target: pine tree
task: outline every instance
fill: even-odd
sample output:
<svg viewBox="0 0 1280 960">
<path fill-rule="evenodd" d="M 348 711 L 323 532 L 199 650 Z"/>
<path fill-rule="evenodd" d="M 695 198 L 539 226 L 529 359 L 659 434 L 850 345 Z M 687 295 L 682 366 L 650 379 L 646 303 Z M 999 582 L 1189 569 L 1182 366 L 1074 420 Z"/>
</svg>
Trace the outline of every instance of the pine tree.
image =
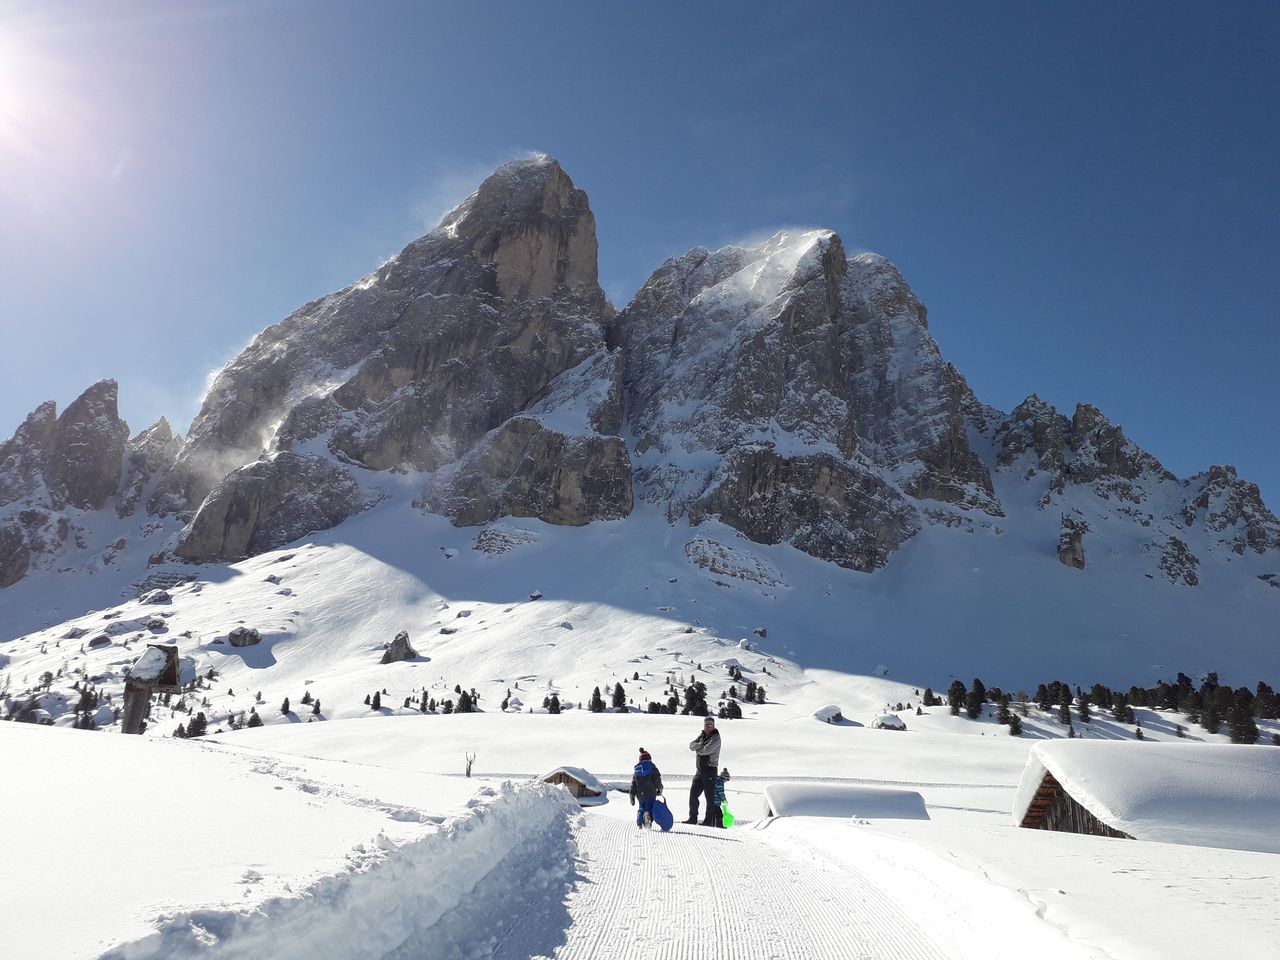
<svg viewBox="0 0 1280 960">
<path fill-rule="evenodd" d="M 730 700 L 726 708 L 726 715 L 727 719 L 739 719 L 743 716 L 741 708 L 739 704 L 736 700 Z"/>
<path fill-rule="evenodd" d="M 310 705 L 312 702 L 312 696 L 309 691 L 305 691 L 303 696 L 300 702 L 305 705 Z"/>
<path fill-rule="evenodd" d="M 605 705 L 601 695 L 600 687 L 595 687 L 589 702 L 589 708 L 591 713 L 600 713 L 605 709 Z"/>
<path fill-rule="evenodd" d="M 319 698 L 314 698 L 313 705 L 312 714 L 318 716 L 321 712 L 321 703 Z"/>
<path fill-rule="evenodd" d="M 1259 732 L 1251 712 L 1251 698 L 1247 689 L 1242 688 L 1236 696 L 1228 716 L 1231 742 L 1238 744 L 1253 744 L 1257 742 L 1259 736 Z"/>
<path fill-rule="evenodd" d="M 638 671 L 633 672 L 633 681 L 639 682 L 640 678 Z"/>
<path fill-rule="evenodd" d="M 371 706 L 371 696 L 367 693 L 363 703 L 367 706 Z"/>
<path fill-rule="evenodd" d="M 1201 725 L 1209 734 L 1215 734 L 1218 732 L 1221 720 L 1220 714 L 1215 703 L 1209 702 L 1202 711 L 1201 720 Z"/>
<path fill-rule="evenodd" d="M 553 693 L 550 698 L 548 709 L 549 713 L 557 715 L 561 713 L 561 703 L 557 695 Z"/>
<path fill-rule="evenodd" d="M 1071 719 L 1070 706 L 1068 702 L 1064 702 L 1060 704 L 1058 717 L 1060 724 L 1070 726 L 1072 722 Z"/>
<path fill-rule="evenodd" d="M 1089 723 L 1091 719 L 1089 708 L 1089 702 L 1088 698 L 1082 696 L 1078 705 L 1078 712 L 1079 718 L 1082 723 Z"/>
<path fill-rule="evenodd" d="M 203 736 L 207 731 L 207 720 L 206 715 L 202 712 L 198 712 L 188 725 L 187 732 L 188 738 L 195 738 Z"/>
<path fill-rule="evenodd" d="M 280 710 L 281 713 L 287 715 L 290 711 L 290 705 L 289 698 L 285 697 L 282 703 Z"/>
<path fill-rule="evenodd" d="M 625 710 L 627 700 L 625 690 L 620 682 L 615 684 L 612 697 L 612 706 L 617 710 Z"/>
<path fill-rule="evenodd" d="M 469 692 L 463 691 L 459 696 L 458 703 L 455 712 L 460 713 L 468 713 L 473 712 L 474 708 L 473 700 Z"/>
<path fill-rule="evenodd" d="M 176 738 L 187 738 L 187 733 L 184 724 L 180 723 L 174 732 L 173 736 Z"/>
<path fill-rule="evenodd" d="M 967 691 L 963 682 L 957 679 L 952 682 L 948 691 L 948 704 L 951 716 L 958 716 L 965 702 Z"/>
<path fill-rule="evenodd" d="M 981 715 L 984 698 L 984 692 L 981 686 L 981 681 L 975 678 L 975 687 L 969 691 L 965 699 L 965 712 L 969 719 L 976 719 Z"/>
<path fill-rule="evenodd" d="M 1011 714 L 1009 725 L 1009 734 L 1012 736 L 1019 736 L 1022 732 L 1022 725 L 1020 717 L 1016 714 Z"/>
<path fill-rule="evenodd" d="M 381 709 L 381 692 L 375 691 L 372 697 L 372 700 L 370 706 L 373 711 L 377 711 Z"/>
<path fill-rule="evenodd" d="M 509 692 L 506 698 L 505 696 L 501 703 L 501 707 L 500 707 L 503 712 L 507 712 L 509 705 Z"/>
</svg>

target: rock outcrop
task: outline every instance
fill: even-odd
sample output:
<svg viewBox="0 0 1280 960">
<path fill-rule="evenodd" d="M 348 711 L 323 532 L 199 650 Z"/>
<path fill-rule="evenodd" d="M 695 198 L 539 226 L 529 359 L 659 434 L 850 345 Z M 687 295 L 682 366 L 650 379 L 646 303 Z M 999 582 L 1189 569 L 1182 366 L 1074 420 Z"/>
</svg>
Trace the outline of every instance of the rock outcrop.
<svg viewBox="0 0 1280 960">
<path fill-rule="evenodd" d="M 410 644 L 408 631 L 401 631 L 395 637 L 382 656 L 380 663 L 386 664 L 416 659 L 419 655 Z"/>
<path fill-rule="evenodd" d="M 1083 543 L 1084 534 L 1088 532 L 1088 524 L 1080 519 L 1069 516 L 1063 515 L 1061 519 L 1061 527 L 1057 547 L 1057 555 L 1061 564 L 1077 569 L 1085 569 L 1086 561 Z"/>
<path fill-rule="evenodd" d="M 181 558 L 200 562 L 236 560 L 278 547 L 311 532 L 331 528 L 359 511 L 363 505 L 359 487 L 349 473 L 324 458 L 283 452 L 234 471 L 206 498 L 189 526 L 183 532 L 175 552 Z"/>
<path fill-rule="evenodd" d="M 182 438 L 174 435 L 167 420 L 161 417 L 157 422 L 129 441 L 126 449 L 123 478 L 116 513 L 121 518 L 132 516 L 153 480 L 161 476 L 173 466 L 183 446 Z"/>
</svg>

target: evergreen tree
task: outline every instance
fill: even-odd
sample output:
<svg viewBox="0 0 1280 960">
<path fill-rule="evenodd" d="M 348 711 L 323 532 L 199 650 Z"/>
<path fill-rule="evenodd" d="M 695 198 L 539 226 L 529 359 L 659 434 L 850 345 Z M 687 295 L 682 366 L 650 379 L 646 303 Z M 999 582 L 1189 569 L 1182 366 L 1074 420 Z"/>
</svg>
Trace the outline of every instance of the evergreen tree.
<svg viewBox="0 0 1280 960">
<path fill-rule="evenodd" d="M 614 685 L 611 703 L 612 707 L 617 710 L 625 710 L 627 699 L 625 690 L 620 682 Z"/>
<path fill-rule="evenodd" d="M 310 705 L 312 702 L 312 696 L 309 691 L 304 691 L 304 694 L 300 702 L 305 705 Z"/>
<path fill-rule="evenodd" d="M 1019 736 L 1022 732 L 1022 725 L 1020 717 L 1016 714 L 1011 714 L 1009 722 L 1009 734 L 1012 736 Z"/>
<path fill-rule="evenodd" d="M 369 694 L 366 694 L 366 696 L 364 699 L 364 704 L 367 706 L 371 706 L 371 698 Z"/>
<path fill-rule="evenodd" d="M 1089 723 L 1091 719 L 1089 708 L 1089 702 L 1088 698 L 1082 696 L 1079 701 L 1078 710 L 1079 718 L 1082 723 Z"/>
<path fill-rule="evenodd" d="M 381 709 L 381 692 L 375 691 L 372 697 L 372 700 L 370 706 L 373 711 L 377 711 Z"/>
<path fill-rule="evenodd" d="M 315 698 L 312 705 L 312 714 L 318 716 L 321 712 L 321 702 L 319 698 Z"/>
<path fill-rule="evenodd" d="M 173 736 L 176 738 L 187 738 L 187 733 L 184 724 L 180 723 L 174 732 Z"/>
<path fill-rule="evenodd" d="M 474 702 L 469 692 L 463 691 L 459 696 L 456 712 L 461 713 L 469 713 L 474 711 Z"/>
<path fill-rule="evenodd" d="M 677 695 L 673 694 L 668 697 L 666 708 L 666 713 L 675 715 L 679 710 L 679 701 Z"/>
<path fill-rule="evenodd" d="M 983 700 L 982 693 L 980 687 L 975 687 L 968 692 L 965 698 L 965 710 L 966 716 L 970 719 L 976 719 L 982 714 Z"/>
<path fill-rule="evenodd" d="M 926 687 L 923 697 L 923 706 L 930 707 L 940 705 L 941 701 L 936 697 L 931 688 Z"/>
<path fill-rule="evenodd" d="M 555 714 L 557 715 L 561 713 L 561 703 L 557 695 L 553 693 L 550 698 L 548 710 L 551 714 Z"/>
<path fill-rule="evenodd" d="M 957 679 L 952 682 L 948 691 L 948 704 L 951 716 L 958 716 L 962 707 L 964 706 L 967 694 L 966 688 L 963 682 Z"/>
<path fill-rule="evenodd" d="M 1059 711 L 1059 721 L 1062 725 L 1066 725 L 1070 726 L 1072 722 L 1069 703 L 1065 702 L 1060 704 Z"/>
<path fill-rule="evenodd" d="M 1010 699 L 1007 695 L 1001 697 L 999 701 L 999 710 L 997 716 L 997 721 L 1002 724 L 1009 724 L 1013 715 L 1009 708 Z"/>
<path fill-rule="evenodd" d="M 441 713 L 448 715 L 454 713 L 454 702 L 450 699 L 446 699 L 441 705 Z"/>
<path fill-rule="evenodd" d="M 1144 740 L 1144 733 L 1141 727 L 1137 726 L 1135 730 L 1135 738 L 1139 740 Z"/>
<path fill-rule="evenodd" d="M 979 704 L 985 703 L 987 699 L 987 691 L 982 681 L 978 678 L 974 678 L 971 693 L 976 696 Z"/>
<path fill-rule="evenodd" d="M 633 672 L 633 681 L 634 681 L 638 682 L 640 679 L 638 671 Z"/>
<path fill-rule="evenodd" d="M 207 720 L 206 716 L 203 712 L 199 712 L 191 721 L 187 729 L 187 734 L 188 738 L 195 738 L 203 736 L 207 731 Z"/>
<path fill-rule="evenodd" d="M 589 704 L 589 708 L 592 713 L 600 713 L 605 709 L 605 705 L 601 695 L 600 687 L 595 687 L 592 694 Z"/>
<path fill-rule="evenodd" d="M 1253 744 L 1257 742 L 1259 736 L 1259 732 L 1251 712 L 1251 697 L 1247 688 L 1241 688 L 1236 695 L 1231 709 L 1228 715 L 1231 742 L 1238 744 Z"/>
<path fill-rule="evenodd" d="M 1204 730 L 1211 734 L 1216 734 L 1220 727 L 1221 717 L 1216 704 L 1211 702 L 1205 706 L 1201 716 L 1201 724 Z"/>
<path fill-rule="evenodd" d="M 502 700 L 500 708 L 504 712 L 508 711 L 509 705 L 509 692 L 507 696 Z"/>
<path fill-rule="evenodd" d="M 726 708 L 727 714 L 726 713 L 727 719 L 738 719 L 742 718 L 742 712 L 741 708 L 736 700 L 730 700 Z"/>
</svg>

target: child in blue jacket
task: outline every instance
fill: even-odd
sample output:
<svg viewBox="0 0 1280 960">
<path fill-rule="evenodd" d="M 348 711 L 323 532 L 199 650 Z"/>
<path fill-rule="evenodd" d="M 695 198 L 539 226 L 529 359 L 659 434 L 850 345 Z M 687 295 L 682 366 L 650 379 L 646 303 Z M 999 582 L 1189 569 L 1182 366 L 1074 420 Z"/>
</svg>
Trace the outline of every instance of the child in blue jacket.
<svg viewBox="0 0 1280 960">
<path fill-rule="evenodd" d="M 633 806 L 639 802 L 636 822 L 638 827 L 643 828 L 652 825 L 652 812 L 655 799 L 663 790 L 661 776 L 649 753 L 642 747 L 639 752 L 639 760 L 635 765 L 630 788 L 630 801 Z"/>
</svg>

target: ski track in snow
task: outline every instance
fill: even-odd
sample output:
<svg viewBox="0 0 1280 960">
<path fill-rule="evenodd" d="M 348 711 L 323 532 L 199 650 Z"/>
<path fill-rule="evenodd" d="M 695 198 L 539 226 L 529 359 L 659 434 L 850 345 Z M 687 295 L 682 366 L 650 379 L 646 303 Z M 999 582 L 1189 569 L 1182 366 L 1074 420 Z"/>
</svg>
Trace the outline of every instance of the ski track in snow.
<svg viewBox="0 0 1280 960">
<path fill-rule="evenodd" d="M 749 831 L 721 831 L 677 825 L 670 834 L 638 830 L 631 821 L 588 813 L 577 837 L 585 880 L 571 893 L 568 905 L 574 921 L 566 933 L 566 942 L 552 956 L 557 960 L 589 960 L 600 957 L 624 957 L 633 960 L 686 960 L 708 956 L 724 960 L 910 960 L 951 956 L 866 877 L 822 857 L 799 859 L 781 847 L 764 842 Z M 528 953 L 498 951 L 500 960 L 523 960 Z"/>
</svg>

